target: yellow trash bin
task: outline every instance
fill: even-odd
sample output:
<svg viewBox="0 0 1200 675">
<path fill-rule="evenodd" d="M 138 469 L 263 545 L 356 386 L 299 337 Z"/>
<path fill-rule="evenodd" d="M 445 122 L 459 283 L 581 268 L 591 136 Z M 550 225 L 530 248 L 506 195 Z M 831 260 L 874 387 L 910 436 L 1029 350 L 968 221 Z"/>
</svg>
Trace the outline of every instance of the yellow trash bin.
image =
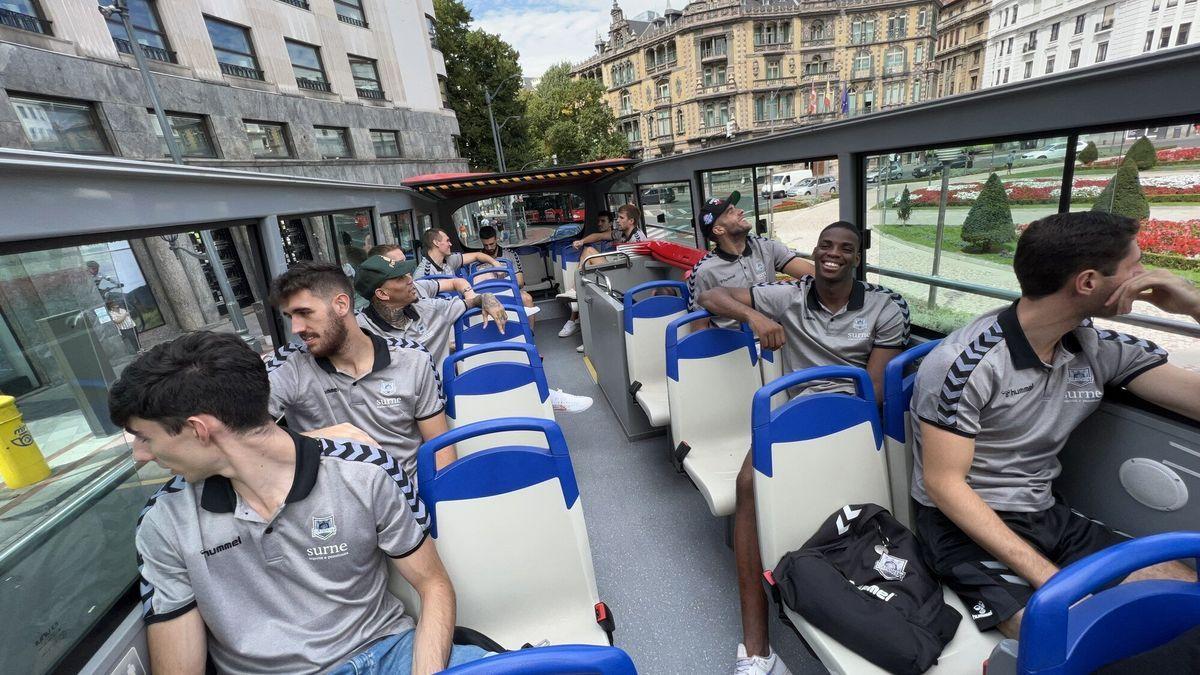
<svg viewBox="0 0 1200 675">
<path fill-rule="evenodd" d="M 24 487 L 42 480 L 51 475 L 51 470 L 23 420 L 14 397 L 0 394 L 0 479 L 11 489 Z"/>
</svg>

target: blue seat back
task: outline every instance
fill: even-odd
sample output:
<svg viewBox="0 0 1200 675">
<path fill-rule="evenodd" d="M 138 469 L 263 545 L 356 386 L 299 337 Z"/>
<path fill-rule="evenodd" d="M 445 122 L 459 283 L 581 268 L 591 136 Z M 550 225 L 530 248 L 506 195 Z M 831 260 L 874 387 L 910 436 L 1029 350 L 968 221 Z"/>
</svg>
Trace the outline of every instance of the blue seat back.
<svg viewBox="0 0 1200 675">
<path fill-rule="evenodd" d="M 474 308 L 469 310 L 456 320 L 454 325 L 456 344 L 461 348 L 465 345 L 476 345 L 493 342 L 501 342 L 511 340 L 523 334 L 526 343 L 534 344 L 533 336 L 528 324 L 528 319 L 525 314 L 523 305 L 518 302 L 501 300 L 501 304 L 510 312 L 518 317 L 518 321 L 508 320 L 503 334 L 494 322 L 489 321 L 486 327 L 482 324 L 470 325 L 470 319 L 482 315 L 482 308 Z"/>
<path fill-rule="evenodd" d="M 459 374 L 457 367 L 460 362 L 466 359 L 483 354 L 499 352 L 509 352 L 523 357 L 521 361 L 511 361 L 515 365 L 528 365 L 537 371 L 534 376 L 536 381 L 545 382 L 545 377 L 541 359 L 534 344 L 526 343 L 503 342 L 494 342 L 478 345 L 457 351 L 447 356 L 441 365 L 441 373 L 446 395 L 449 399 L 451 392 L 451 382 L 463 378 L 466 373 Z M 469 390 L 464 390 L 460 388 L 459 393 L 472 394 L 480 392 Z"/>
<path fill-rule="evenodd" d="M 745 348 L 751 365 L 757 365 L 757 352 L 754 335 L 744 323 L 737 330 L 713 326 L 679 337 L 679 332 L 693 322 L 713 317 L 708 311 L 700 310 L 685 315 L 670 322 L 666 329 L 666 367 L 667 377 L 675 382 L 679 382 L 679 360 L 703 359 L 727 354 Z"/>
<path fill-rule="evenodd" d="M 468 273 L 468 279 L 473 287 L 477 284 L 479 277 L 490 275 L 485 281 L 497 280 L 493 277 L 498 276 L 503 278 L 498 280 L 511 281 L 515 284 L 516 272 L 510 260 L 500 258 L 500 262 L 504 264 L 498 267 L 490 266 L 485 267 L 481 266 L 474 269 Z"/>
<path fill-rule="evenodd" d="M 494 279 L 478 282 L 479 283 L 472 282 L 472 289 L 477 293 L 492 293 L 501 299 L 508 298 L 516 298 L 520 297 L 520 290 L 515 280 L 507 279 Z"/>
<path fill-rule="evenodd" d="M 1103 590 L 1106 585 L 1136 570 L 1169 560 L 1200 557 L 1200 532 L 1172 532 L 1126 541 L 1093 554 L 1062 569 L 1035 593 L 1027 605 L 1021 627 L 1017 672 L 1023 674 L 1061 674 L 1090 673 L 1102 666 L 1160 646 L 1200 623 L 1200 582 L 1150 580 L 1121 585 Z"/>
<path fill-rule="evenodd" d="M 887 437 L 906 443 L 908 431 L 904 416 L 908 412 L 916 376 L 915 370 L 909 374 L 910 367 L 924 357 L 940 343 L 941 339 L 929 341 L 909 349 L 892 359 L 885 368 L 884 380 L 883 431 Z"/>
<path fill-rule="evenodd" d="M 512 651 L 489 657 L 443 671 L 444 675 L 635 675 L 637 671 L 630 657 L 621 648 L 585 645 L 562 645 Z"/>
<path fill-rule="evenodd" d="M 634 318 L 645 319 L 663 317 L 682 311 L 686 312 L 688 301 L 688 291 L 686 283 L 675 281 L 653 281 L 637 285 L 625 292 L 623 299 L 624 321 L 624 329 L 627 334 L 634 334 Z M 658 289 L 675 289 L 680 295 L 654 295 L 637 300 L 637 295 Z"/>
</svg>

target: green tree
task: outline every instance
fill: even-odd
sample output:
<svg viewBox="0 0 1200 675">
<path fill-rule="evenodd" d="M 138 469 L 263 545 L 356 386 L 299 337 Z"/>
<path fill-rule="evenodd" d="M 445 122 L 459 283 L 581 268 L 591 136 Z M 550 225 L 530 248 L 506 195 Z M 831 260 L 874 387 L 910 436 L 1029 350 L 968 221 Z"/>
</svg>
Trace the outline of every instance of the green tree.
<svg viewBox="0 0 1200 675">
<path fill-rule="evenodd" d="M 1131 146 L 1126 156 L 1128 158 L 1133 158 L 1137 165 L 1138 171 L 1142 171 L 1152 168 L 1157 164 L 1156 149 L 1150 140 L 1146 137 L 1142 136 Z"/>
<path fill-rule="evenodd" d="M 897 217 L 906 225 L 912 214 L 912 205 L 910 192 L 907 186 L 905 186 L 897 204 Z"/>
<path fill-rule="evenodd" d="M 1077 159 L 1085 165 L 1089 166 L 1096 161 L 1099 157 L 1098 149 L 1094 142 L 1088 141 L 1086 146 L 1078 155 Z"/>
<path fill-rule="evenodd" d="M 962 227 L 961 238 L 970 245 L 974 252 L 995 252 L 1000 250 L 1002 245 L 1013 240 L 1015 235 L 1011 211 L 1004 185 L 996 173 L 992 173 L 968 213 Z"/>
<path fill-rule="evenodd" d="M 528 129 L 525 119 L 524 103 L 519 94 L 521 87 L 521 69 L 518 63 L 518 52 L 497 36 L 478 29 L 470 30 L 472 15 L 460 0 L 435 0 L 435 26 L 438 44 L 446 64 L 447 76 L 446 88 L 449 105 L 455 110 L 460 129 L 459 144 L 460 152 L 474 169 L 495 169 L 499 167 L 483 88 L 497 93 L 492 105 L 497 126 L 503 124 L 500 134 L 507 165 L 510 170 L 519 168 L 528 158 Z"/>
<path fill-rule="evenodd" d="M 1092 210 L 1130 217 L 1139 220 L 1147 219 L 1150 213 L 1149 204 L 1141 188 L 1137 164 L 1131 152 L 1123 161 L 1113 178 L 1108 183 L 1093 205 Z"/>
<path fill-rule="evenodd" d="M 603 85 L 596 80 L 571 77 L 570 63 L 561 63 L 550 68 L 544 73 L 537 87 L 527 95 L 529 129 L 536 156 L 547 162 L 556 154 L 558 163 L 569 164 L 625 156 L 628 150 L 626 139 L 617 131 L 614 114 L 605 102 Z"/>
</svg>

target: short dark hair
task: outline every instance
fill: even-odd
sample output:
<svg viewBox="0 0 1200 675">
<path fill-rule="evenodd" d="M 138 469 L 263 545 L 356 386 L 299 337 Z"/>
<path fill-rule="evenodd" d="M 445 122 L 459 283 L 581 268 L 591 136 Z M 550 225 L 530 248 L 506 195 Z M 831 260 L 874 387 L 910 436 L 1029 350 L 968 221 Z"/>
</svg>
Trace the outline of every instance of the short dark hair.
<svg viewBox="0 0 1200 675">
<path fill-rule="evenodd" d="M 349 279 L 340 267 L 332 263 L 316 261 L 302 261 L 293 265 L 284 273 L 275 278 L 271 285 L 269 301 L 277 306 L 296 293 L 306 290 L 327 297 L 331 297 L 341 292 L 354 298 L 354 292 Z"/>
<path fill-rule="evenodd" d="M 433 248 L 435 239 L 440 235 L 447 233 L 438 228 L 431 228 L 422 233 L 421 238 L 422 247 L 427 251 Z"/>
<path fill-rule="evenodd" d="M 818 240 L 828 231 L 832 229 L 842 229 L 852 232 L 855 236 L 858 247 L 861 251 L 862 238 L 858 228 L 853 224 L 847 221 L 840 220 L 832 223 L 823 228 L 818 236 Z"/>
<path fill-rule="evenodd" d="M 607 218 L 610 222 L 615 219 L 614 212 L 607 210 L 600 210 L 597 215 L 597 219 L 602 218 Z"/>
<path fill-rule="evenodd" d="M 367 257 L 380 256 L 385 256 L 389 253 L 396 250 L 403 250 L 403 247 L 397 244 L 387 243 L 378 244 L 367 250 Z"/>
<path fill-rule="evenodd" d="M 265 363 L 242 339 L 231 333 L 196 331 L 154 347 L 127 366 L 109 392 L 108 402 L 111 422 L 126 429 L 131 418 L 135 417 L 160 423 L 173 435 L 181 431 L 188 417 L 199 414 L 211 414 L 236 433 L 248 431 L 271 423 L 268 405 L 270 388 Z"/>
<path fill-rule="evenodd" d="M 1013 264 L 1014 270 L 1023 295 L 1032 298 L 1043 297 L 1057 292 L 1075 275 L 1087 269 L 1095 269 L 1106 275 L 1114 274 L 1118 264 L 1128 253 L 1139 229 L 1139 223 L 1131 218 L 1100 212 L 1085 211 L 1050 215 L 1029 224 L 1018 241 Z"/>
<path fill-rule="evenodd" d="M 478 232 L 479 240 L 494 238 L 498 235 L 497 234 L 496 228 L 490 225 L 486 225 L 481 227 Z"/>
</svg>

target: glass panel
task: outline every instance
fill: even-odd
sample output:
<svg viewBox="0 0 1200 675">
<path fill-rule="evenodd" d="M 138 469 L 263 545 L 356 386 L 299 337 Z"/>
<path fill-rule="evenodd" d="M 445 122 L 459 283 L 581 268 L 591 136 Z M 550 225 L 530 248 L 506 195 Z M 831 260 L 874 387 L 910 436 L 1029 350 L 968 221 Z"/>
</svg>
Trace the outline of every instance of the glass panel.
<svg viewBox="0 0 1200 675">
<path fill-rule="evenodd" d="M 232 332 L 232 323 L 221 316 L 202 262 L 188 232 L 177 235 L 67 247 L 0 256 L 0 384 L 6 394 L 14 395 L 25 434 L 21 439 L 45 460 L 51 475 L 19 487 L 14 479 L 0 489 L 0 565 L 5 612 L 0 612 L 0 635 L 5 643 L 4 672 L 39 673 L 51 671 L 137 578 L 133 540 L 135 519 L 149 497 L 169 475 L 155 464 L 133 463 L 124 433 L 108 420 L 107 391 L 138 352 L 197 328 Z M 244 285 L 252 300 L 241 307 L 249 343 L 262 354 L 274 346 L 264 332 L 259 290 L 265 282 L 257 268 L 247 227 L 212 229 L 221 259 L 235 286 Z"/>
<path fill-rule="evenodd" d="M 759 216 L 757 207 L 760 201 L 755 194 L 754 170 L 750 168 L 703 172 L 701 181 L 702 191 L 702 199 L 707 200 L 714 197 L 726 199 L 732 191 L 739 191 L 741 195 L 738 206 L 746 212 L 746 217 L 750 223 L 755 224 Z M 763 200 L 761 203 L 765 206 L 767 201 Z"/>
<path fill-rule="evenodd" d="M 303 260 L 311 260 L 327 262 L 336 262 L 328 217 L 324 215 L 314 216 L 286 216 L 279 219 L 280 234 L 282 239 L 285 259 L 289 266 Z"/>
<path fill-rule="evenodd" d="M 325 82 L 325 77 L 317 48 L 311 46 L 289 41 L 285 41 L 293 67 L 297 76 L 315 80 L 321 82 Z"/>
<path fill-rule="evenodd" d="M 663 239 L 692 246 L 696 245 L 690 190 L 690 184 L 685 182 L 638 185 L 640 203 L 647 234 L 651 239 Z"/>
<path fill-rule="evenodd" d="M 330 216 L 332 222 L 339 260 L 345 274 L 353 279 L 357 268 L 367 257 L 367 251 L 376 244 L 372 226 L 370 213 L 365 210 L 351 213 L 335 213 Z M 356 294 L 355 299 L 356 309 L 366 305 L 367 301 Z"/>
<path fill-rule="evenodd" d="M 836 159 L 755 167 L 756 189 L 753 194 L 757 199 L 757 218 L 764 221 L 763 236 L 776 239 L 801 252 L 808 253 L 815 247 L 817 235 L 824 226 L 839 219 L 838 193 L 839 195 L 838 164 Z M 744 191 L 742 202 L 749 202 Z M 749 211 L 749 206 L 738 205 Z"/>
<path fill-rule="evenodd" d="M 1066 138 L 1016 139 L 993 144 L 868 157 L 866 167 L 867 224 L 874 232 L 874 245 L 868 252 L 868 263 L 891 269 L 937 276 L 1015 292 L 1019 290 L 1012 268 L 1012 257 L 1019 231 L 1030 222 L 1057 211 L 1066 150 Z M 878 282 L 904 294 L 913 310 L 913 323 L 948 332 L 987 310 L 1004 305 L 1005 301 L 884 277 Z M 982 201 L 993 209 L 989 214 L 975 208 Z M 941 247 L 935 271 L 934 251 Z M 907 190 L 909 207 L 902 205 Z M 943 224 L 939 240 L 939 219 Z M 996 219 L 997 210 L 1005 215 Z"/>
<path fill-rule="evenodd" d="M 349 61 L 355 82 L 357 88 L 376 90 L 380 90 L 379 79 L 375 62 L 371 60 L 354 58 Z"/>
<path fill-rule="evenodd" d="M 398 132 L 394 131 L 376 131 L 372 130 L 371 135 L 374 151 L 377 158 L 393 157 L 397 157 L 401 156 L 400 144 Z"/>
<path fill-rule="evenodd" d="M 196 116 L 168 115 L 168 120 L 172 128 L 175 141 L 179 148 L 182 155 L 188 157 L 215 158 L 216 153 L 211 141 L 204 118 Z M 151 125 L 159 139 L 160 149 L 163 156 L 170 156 L 166 140 L 155 114 L 151 112 L 149 116 Z"/>
<path fill-rule="evenodd" d="M 127 4 L 130 14 L 130 21 L 134 28 L 139 43 L 165 50 L 169 49 L 164 32 L 152 6 L 148 0 L 128 0 Z M 115 38 L 128 40 L 128 36 L 121 18 L 114 16 L 107 19 L 110 34 Z M 100 5 L 110 5 L 113 3 L 101 1 Z"/>
<path fill-rule="evenodd" d="M 366 19 L 361 4 L 358 0 L 335 0 L 335 9 L 338 14 L 365 23 Z"/>
<path fill-rule="evenodd" d="M 94 154 L 109 154 L 108 147 L 96 123 L 91 105 L 15 97 L 10 99 L 26 134 L 34 150 Z"/>
<path fill-rule="evenodd" d="M 335 128 L 315 127 L 314 132 L 317 148 L 323 158 L 327 159 L 351 157 L 351 153 L 348 140 L 348 130 L 344 128 Z"/>
<path fill-rule="evenodd" d="M 402 247 L 407 257 L 416 257 L 416 241 L 413 234 L 412 211 L 402 212 L 382 215 L 384 226 L 385 236 L 389 239 L 388 243 L 393 243 Z"/>
<path fill-rule="evenodd" d="M 217 57 L 219 62 L 257 70 L 258 65 L 253 53 L 253 49 L 247 29 L 220 21 L 209 17 L 205 17 L 205 23 Z"/>
<path fill-rule="evenodd" d="M 258 158 L 286 158 L 291 156 L 290 150 L 286 140 L 284 125 L 258 122 L 244 122 L 254 156 Z"/>
</svg>

